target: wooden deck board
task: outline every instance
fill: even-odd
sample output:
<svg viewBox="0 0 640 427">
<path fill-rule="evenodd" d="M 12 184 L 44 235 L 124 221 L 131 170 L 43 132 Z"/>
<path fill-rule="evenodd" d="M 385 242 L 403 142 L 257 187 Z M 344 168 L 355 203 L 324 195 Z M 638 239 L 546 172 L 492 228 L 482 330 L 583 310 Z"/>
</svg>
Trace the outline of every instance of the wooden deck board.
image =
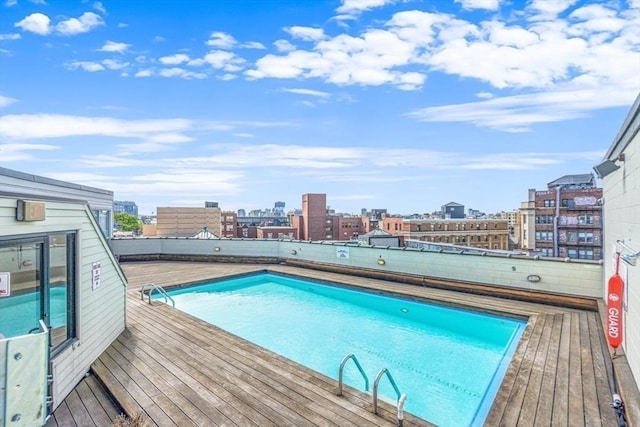
<svg viewBox="0 0 640 427">
<path fill-rule="evenodd" d="M 582 381 L 582 367 L 580 339 L 580 318 L 579 313 L 571 313 L 571 320 L 570 348 L 569 353 L 569 389 L 568 400 L 568 426 L 583 426 L 585 421 L 584 418 L 584 407 Z"/>
<path fill-rule="evenodd" d="M 554 399 L 556 395 L 556 383 L 558 363 L 557 364 L 560 345 L 560 338 L 562 330 L 563 318 L 563 314 L 554 314 L 551 329 L 545 362 L 543 367 L 544 371 L 535 414 L 535 425 L 548 426 L 552 424 L 553 406 Z"/>
<path fill-rule="evenodd" d="M 194 339 L 194 343 L 181 341 L 185 349 L 197 354 L 197 362 L 193 369 L 202 370 L 202 363 L 216 363 L 216 367 L 220 369 L 223 376 L 219 381 L 228 381 L 229 376 L 254 387 L 239 391 L 241 400 L 247 400 L 246 392 L 250 395 L 261 392 L 289 403 L 299 416 L 306 414 L 308 422 L 313 422 L 319 425 L 326 425 L 329 420 L 316 417 L 312 411 L 308 411 L 305 407 L 312 404 L 313 400 L 305 396 L 302 388 L 298 388 L 296 382 L 283 383 L 278 382 L 279 371 L 269 369 L 269 365 L 263 367 L 256 364 L 250 352 L 243 351 L 241 347 L 229 342 L 224 349 L 220 349 L 225 343 L 219 333 L 210 339 L 217 342 L 212 345 L 206 340 L 191 335 L 188 328 L 182 337 L 177 336 L 180 331 L 172 331 L 168 329 L 163 329 L 162 334 L 174 339 L 188 338 Z M 357 425 L 362 420 L 352 423 L 345 419 L 341 420 L 340 414 L 335 412 L 331 414 L 331 423 L 338 422 L 343 425 Z M 262 401 L 256 409 L 265 412 L 265 406 L 278 408 L 278 402 L 265 405 Z M 201 372 L 205 375 L 220 377 L 216 373 Z M 290 412 L 289 407 L 283 407 L 279 411 Z M 154 340 L 160 338 L 160 334 L 151 336 Z M 149 317 L 148 321 L 153 322 L 157 320 Z M 175 356 L 182 359 L 181 355 Z"/>
<path fill-rule="evenodd" d="M 105 382 L 118 390 L 113 394 L 127 401 L 122 406 L 131 411 L 142 411 L 157 425 L 255 425 L 395 426 L 395 410 L 390 404 L 381 403 L 382 417 L 371 414 L 370 396 L 346 386 L 345 397 L 335 396 L 338 382 L 163 304 L 142 302 L 137 291 L 142 284 L 153 282 L 164 287 L 265 270 L 298 275 L 396 294 L 404 297 L 478 309 L 487 312 L 499 312 L 530 319 L 484 425 L 584 425 L 607 426 L 616 414 L 608 405 L 608 351 L 601 331 L 597 313 L 462 293 L 279 265 L 257 265 L 173 262 L 123 263 L 129 281 L 127 329 L 96 363 L 96 371 L 107 378 Z M 430 425 L 407 413 L 404 426 Z"/>
<path fill-rule="evenodd" d="M 113 401 L 111 397 L 105 389 L 96 379 L 92 374 L 84 378 L 58 407 L 46 422 L 45 427 L 97 427 L 110 426 L 116 418 L 121 412 L 120 407 Z"/>
</svg>

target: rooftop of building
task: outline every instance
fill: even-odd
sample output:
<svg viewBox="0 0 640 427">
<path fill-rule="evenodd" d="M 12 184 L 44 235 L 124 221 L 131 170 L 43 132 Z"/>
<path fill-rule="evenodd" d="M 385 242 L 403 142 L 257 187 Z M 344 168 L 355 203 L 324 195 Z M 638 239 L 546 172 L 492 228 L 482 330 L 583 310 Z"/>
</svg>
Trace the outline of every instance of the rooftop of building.
<svg viewBox="0 0 640 427">
<path fill-rule="evenodd" d="M 595 188 L 596 186 L 595 176 L 591 173 L 586 174 L 581 174 L 565 175 L 547 184 L 548 188 L 563 187 L 567 186 L 576 187 L 584 187 Z"/>
</svg>

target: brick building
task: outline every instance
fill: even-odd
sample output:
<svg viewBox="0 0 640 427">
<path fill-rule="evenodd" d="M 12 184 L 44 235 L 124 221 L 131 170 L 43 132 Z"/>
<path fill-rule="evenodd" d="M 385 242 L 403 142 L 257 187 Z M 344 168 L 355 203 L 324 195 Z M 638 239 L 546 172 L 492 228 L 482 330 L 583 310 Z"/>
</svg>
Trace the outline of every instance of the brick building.
<svg viewBox="0 0 640 427">
<path fill-rule="evenodd" d="M 327 217 L 326 194 L 313 194 L 309 193 L 302 195 L 302 215 L 296 218 L 296 224 L 291 225 L 299 230 L 299 236 L 301 240 L 325 240 L 332 239 L 332 235 L 327 235 Z"/>
<path fill-rule="evenodd" d="M 295 227 L 275 226 L 266 226 L 262 227 L 257 227 L 256 237 L 260 239 L 291 239 L 298 240 L 298 231 Z"/>
<path fill-rule="evenodd" d="M 411 219 L 399 217 L 385 217 L 382 221 L 382 230 L 401 237 L 405 240 L 409 239 L 437 243 L 446 243 L 455 245 L 498 250 L 509 250 L 509 235 L 510 231 L 508 220 L 502 219 Z"/>
<path fill-rule="evenodd" d="M 548 190 L 531 192 L 529 198 L 533 197 L 535 217 L 534 248 L 535 252 L 543 256 L 595 260 L 602 259 L 602 188 L 597 188 L 593 174 L 583 174 L 579 175 L 566 175 L 548 184 Z"/>
<path fill-rule="evenodd" d="M 229 238 L 234 238 L 238 237 L 237 231 L 238 219 L 237 214 L 232 211 L 226 211 L 221 213 L 221 227 L 220 225 L 221 232 L 220 237 Z"/>
</svg>

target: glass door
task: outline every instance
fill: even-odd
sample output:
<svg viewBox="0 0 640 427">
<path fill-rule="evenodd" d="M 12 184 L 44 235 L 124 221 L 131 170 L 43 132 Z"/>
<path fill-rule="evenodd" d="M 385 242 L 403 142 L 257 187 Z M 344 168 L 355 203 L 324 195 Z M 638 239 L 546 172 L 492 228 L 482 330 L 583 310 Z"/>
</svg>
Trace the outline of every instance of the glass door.
<svg viewBox="0 0 640 427">
<path fill-rule="evenodd" d="M 27 334 L 34 331 L 39 331 L 39 320 L 43 318 L 43 305 L 45 301 L 43 297 L 43 239 L 35 240 L 19 240 L 0 246 L 0 275 L 2 282 L 0 289 L 0 334 L 6 338 Z"/>
</svg>

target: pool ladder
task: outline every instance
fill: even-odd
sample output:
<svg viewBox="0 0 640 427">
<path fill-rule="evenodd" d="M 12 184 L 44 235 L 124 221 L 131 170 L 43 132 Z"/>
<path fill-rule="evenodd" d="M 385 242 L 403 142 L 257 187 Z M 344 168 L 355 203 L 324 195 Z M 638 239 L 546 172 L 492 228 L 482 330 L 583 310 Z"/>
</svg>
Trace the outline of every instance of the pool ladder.
<svg viewBox="0 0 640 427">
<path fill-rule="evenodd" d="M 372 395 L 373 393 L 373 410 L 374 414 L 377 414 L 378 402 L 378 387 L 380 381 L 385 374 L 397 395 L 397 414 L 398 426 L 402 427 L 404 418 L 404 405 L 407 397 L 405 393 L 400 393 L 399 389 L 389 370 L 386 368 L 382 368 L 375 377 Z M 338 396 L 342 396 L 343 384 L 343 373 L 344 367 L 349 360 L 352 360 L 363 377 L 365 381 L 365 391 L 368 391 L 369 387 L 369 380 L 360 363 L 354 354 L 347 354 L 342 361 L 339 368 L 339 383 Z"/>
<path fill-rule="evenodd" d="M 167 294 L 167 292 L 160 286 L 153 283 L 149 283 L 144 285 L 140 288 L 141 298 L 144 301 L 145 291 L 149 289 L 147 294 L 148 296 L 149 304 L 151 304 L 151 297 L 154 291 L 156 291 L 164 297 L 165 303 L 171 302 L 172 305 L 175 309 L 175 302 L 173 298 Z"/>
</svg>

